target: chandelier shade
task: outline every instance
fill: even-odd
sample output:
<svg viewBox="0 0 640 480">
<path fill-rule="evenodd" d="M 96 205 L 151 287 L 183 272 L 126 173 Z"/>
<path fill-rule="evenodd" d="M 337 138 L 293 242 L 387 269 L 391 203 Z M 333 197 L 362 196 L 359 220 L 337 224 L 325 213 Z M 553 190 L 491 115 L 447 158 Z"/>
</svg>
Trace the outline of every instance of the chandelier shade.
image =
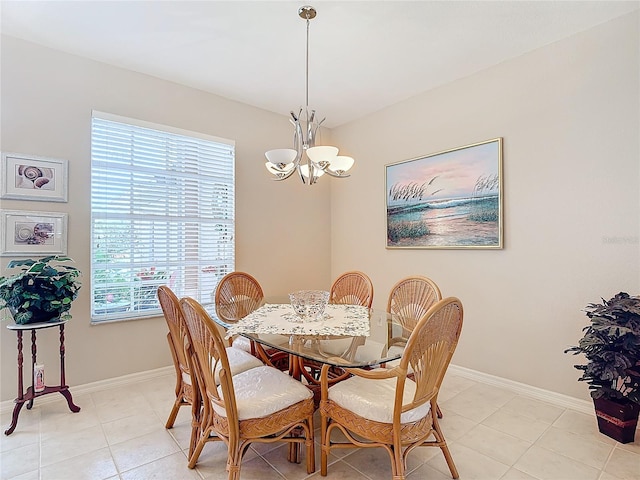
<svg viewBox="0 0 640 480">
<path fill-rule="evenodd" d="M 353 158 L 348 156 L 337 156 L 330 162 L 329 168 L 333 171 L 339 174 L 348 171 L 352 167 L 355 162 Z"/>
<path fill-rule="evenodd" d="M 322 162 L 329 162 L 337 156 L 339 149 L 333 146 L 317 146 L 313 147 L 309 147 L 306 153 L 310 160 L 318 164 Z"/>
<path fill-rule="evenodd" d="M 315 110 L 309 108 L 309 23 L 317 14 L 315 8 L 308 6 L 299 7 L 298 15 L 306 21 L 306 74 L 305 79 L 306 95 L 305 108 L 300 108 L 297 116 L 292 110 L 290 121 L 294 127 L 294 143 L 293 148 L 285 148 L 270 150 L 265 153 L 267 160 L 265 167 L 274 176 L 274 180 L 281 181 L 291 177 L 296 171 L 303 184 L 313 185 L 318 178 L 326 173 L 330 176 L 341 178 L 348 177 L 347 171 L 354 165 L 354 159 L 346 156 L 338 156 L 339 148 L 332 146 L 315 146 L 316 135 L 324 119 L 318 121 Z"/>
<path fill-rule="evenodd" d="M 300 169 L 300 173 L 303 178 L 303 184 L 305 181 L 310 181 L 309 178 L 309 168 L 310 168 L 308 164 L 303 164 L 299 166 Z M 320 177 L 325 173 L 323 170 L 313 167 L 314 175 L 312 177 L 316 179 Z"/>
<path fill-rule="evenodd" d="M 290 149 L 275 149 L 269 151 L 265 153 L 267 160 L 272 164 L 281 168 L 285 165 L 291 164 L 295 159 L 297 154 L 296 150 Z"/>
</svg>

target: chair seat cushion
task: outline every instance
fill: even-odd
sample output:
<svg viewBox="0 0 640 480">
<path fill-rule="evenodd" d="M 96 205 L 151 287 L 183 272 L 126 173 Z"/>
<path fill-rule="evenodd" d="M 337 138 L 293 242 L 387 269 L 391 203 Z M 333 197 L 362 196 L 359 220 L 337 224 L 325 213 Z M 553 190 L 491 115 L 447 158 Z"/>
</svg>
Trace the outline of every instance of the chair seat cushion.
<svg viewBox="0 0 640 480">
<path fill-rule="evenodd" d="M 264 365 L 259 359 L 244 351 L 233 347 L 227 347 L 226 350 L 232 374 L 232 376 L 253 368 L 259 367 Z M 188 385 L 192 385 L 191 377 L 187 372 L 182 372 L 182 381 Z M 217 385 L 220 383 L 219 374 L 220 365 L 219 364 L 215 372 L 215 381 Z"/>
<path fill-rule="evenodd" d="M 232 379 L 235 392 L 239 420 L 265 417 L 313 396 L 312 392 L 300 382 L 292 378 L 288 375 L 273 367 L 263 366 L 251 369 L 233 376 Z M 226 416 L 225 409 L 214 404 L 213 408 L 220 416 Z M 218 387 L 219 394 L 223 395 L 221 387 Z"/>
<path fill-rule="evenodd" d="M 332 386 L 328 391 L 328 398 L 340 406 L 366 419 L 384 423 L 392 423 L 397 380 L 395 378 L 375 380 L 354 376 Z M 428 402 L 420 406 L 401 414 L 401 423 L 412 423 L 425 417 L 430 412 L 430 403 Z M 415 382 L 410 379 L 406 379 L 402 402 L 406 404 L 412 401 L 416 388 Z"/>
<path fill-rule="evenodd" d="M 233 338 L 232 345 L 233 347 L 250 353 L 251 351 L 251 344 L 249 339 L 245 337 L 241 336 L 238 336 Z"/>
<path fill-rule="evenodd" d="M 232 346 L 250 353 L 251 351 L 251 341 L 247 338 L 240 335 L 233 338 Z M 282 339 L 282 335 L 272 334 L 261 334 L 260 337 L 268 341 L 273 340 L 271 341 L 276 342 Z M 268 350 L 270 347 L 263 345 L 263 349 L 264 348 Z"/>
<path fill-rule="evenodd" d="M 227 356 L 232 375 L 236 375 L 254 368 L 264 366 L 264 365 L 259 359 L 243 350 L 237 348 L 233 347 L 226 347 Z M 220 366 L 219 365 L 215 372 L 215 381 L 217 385 L 220 383 L 219 374 L 219 370 Z"/>
</svg>

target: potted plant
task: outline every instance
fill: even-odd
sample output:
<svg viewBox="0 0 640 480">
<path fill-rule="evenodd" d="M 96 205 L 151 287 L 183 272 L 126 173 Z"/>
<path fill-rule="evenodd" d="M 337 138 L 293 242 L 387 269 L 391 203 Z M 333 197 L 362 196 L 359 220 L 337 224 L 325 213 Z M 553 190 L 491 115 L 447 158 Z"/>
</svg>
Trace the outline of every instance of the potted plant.
<svg viewBox="0 0 640 480">
<path fill-rule="evenodd" d="M 80 285 L 80 271 L 75 267 L 63 264 L 72 261 L 69 257 L 55 255 L 42 258 L 36 260 L 28 259 L 11 261 L 6 268 L 20 270 L 10 275 L 0 277 L 0 308 L 8 308 L 11 312 L 16 323 L 22 324 L 51 321 L 70 318 L 69 310 L 72 302 L 77 296 Z"/>
<path fill-rule="evenodd" d="M 565 350 L 565 353 L 585 354 L 588 364 L 574 366 L 582 372 L 582 376 L 578 380 L 587 382 L 594 402 L 600 431 L 622 443 L 633 442 L 640 408 L 640 296 L 632 297 L 621 291 L 608 301 L 603 299 L 602 304 L 589 304 L 585 310 L 590 322 L 583 330 L 584 334 L 578 345 Z"/>
</svg>

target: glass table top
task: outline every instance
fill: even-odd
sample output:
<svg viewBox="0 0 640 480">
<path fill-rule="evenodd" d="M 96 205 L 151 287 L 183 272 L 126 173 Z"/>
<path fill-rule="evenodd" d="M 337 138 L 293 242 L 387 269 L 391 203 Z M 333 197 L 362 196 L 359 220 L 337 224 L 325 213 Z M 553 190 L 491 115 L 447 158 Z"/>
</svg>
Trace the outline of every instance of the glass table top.
<svg viewBox="0 0 640 480">
<path fill-rule="evenodd" d="M 205 307 L 213 320 L 227 330 L 228 336 L 241 335 L 264 346 L 314 361 L 342 367 L 370 367 L 395 360 L 401 357 L 408 333 L 396 319 L 385 311 L 350 305 L 328 305 L 322 318 L 318 320 L 303 320 L 295 316 L 289 304 L 266 304 L 237 322 L 229 324 L 222 321 L 215 315 L 215 304 Z"/>
</svg>

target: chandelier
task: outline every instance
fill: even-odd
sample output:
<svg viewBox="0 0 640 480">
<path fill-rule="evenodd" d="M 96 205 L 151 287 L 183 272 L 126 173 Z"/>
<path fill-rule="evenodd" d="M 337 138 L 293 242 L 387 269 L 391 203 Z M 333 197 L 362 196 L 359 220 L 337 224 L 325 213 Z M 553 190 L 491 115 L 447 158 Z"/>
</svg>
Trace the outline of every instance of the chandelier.
<svg viewBox="0 0 640 480">
<path fill-rule="evenodd" d="M 338 156 L 338 148 L 333 146 L 315 146 L 316 135 L 325 118 L 318 122 L 315 110 L 309 110 L 309 28 L 310 20 L 316 17 L 316 9 L 310 6 L 301 6 L 298 11 L 299 16 L 306 21 L 306 98 L 304 111 L 301 107 L 297 115 L 292 110 L 290 121 L 294 125 L 293 149 L 289 148 L 270 150 L 264 153 L 268 161 L 264 164 L 268 171 L 275 176 L 274 180 L 281 181 L 291 177 L 296 171 L 304 184 L 312 185 L 325 173 L 333 177 L 343 178 L 349 176 L 346 172 L 354 165 L 354 159 L 347 156 Z"/>
</svg>

